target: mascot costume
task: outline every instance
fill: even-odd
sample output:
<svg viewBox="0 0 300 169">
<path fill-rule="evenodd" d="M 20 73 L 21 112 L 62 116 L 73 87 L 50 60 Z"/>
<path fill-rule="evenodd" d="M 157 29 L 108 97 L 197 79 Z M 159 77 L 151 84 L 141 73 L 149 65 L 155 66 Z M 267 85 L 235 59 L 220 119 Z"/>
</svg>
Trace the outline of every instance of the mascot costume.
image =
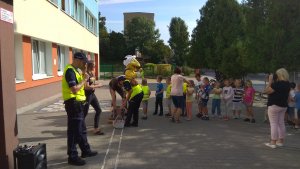
<svg viewBox="0 0 300 169">
<path fill-rule="evenodd" d="M 125 127 L 136 127 L 138 126 L 139 112 L 140 103 L 141 103 L 143 96 L 143 92 L 141 86 L 140 86 L 135 78 L 137 77 L 137 71 L 142 70 L 141 67 L 140 63 L 136 60 L 136 56 L 128 55 L 124 59 L 123 63 L 126 67 L 125 72 L 125 77 L 126 79 L 123 84 L 124 88 L 127 92 L 126 98 L 124 102 L 123 101 L 123 105 L 124 107 L 128 101 L 129 104 L 127 116 L 125 122 Z M 133 120 L 131 124 L 131 121 L 133 115 Z"/>
</svg>

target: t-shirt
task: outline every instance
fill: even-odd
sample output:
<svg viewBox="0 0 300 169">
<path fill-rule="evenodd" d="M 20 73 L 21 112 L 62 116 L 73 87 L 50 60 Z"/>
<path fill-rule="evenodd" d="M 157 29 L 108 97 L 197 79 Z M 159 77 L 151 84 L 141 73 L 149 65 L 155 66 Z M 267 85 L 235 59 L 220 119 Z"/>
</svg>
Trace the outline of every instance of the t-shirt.
<svg viewBox="0 0 300 169">
<path fill-rule="evenodd" d="M 252 87 L 247 87 L 245 90 L 244 102 L 248 104 L 252 104 L 255 92 L 254 88 Z"/>
<path fill-rule="evenodd" d="M 192 102 L 193 100 L 193 94 L 195 89 L 192 87 L 188 87 L 187 89 L 186 98 L 186 102 Z"/>
<path fill-rule="evenodd" d="M 225 87 L 227 86 L 223 87 L 222 92 L 222 96 L 224 100 L 228 100 L 227 101 L 232 99 L 233 93 L 233 88 L 231 86 Z"/>
<path fill-rule="evenodd" d="M 298 110 L 300 110 L 300 92 L 299 91 L 295 93 L 295 98 L 294 96 L 295 102 L 295 108 Z"/>
<path fill-rule="evenodd" d="M 293 89 L 291 89 L 289 93 L 289 97 L 292 98 L 290 99 L 289 98 L 288 105 L 290 107 L 295 107 L 295 101 L 290 100 L 293 98 L 295 97 L 295 90 Z"/>
<path fill-rule="evenodd" d="M 68 84 L 70 88 L 77 85 L 78 83 L 75 72 L 74 73 L 73 69 L 70 68 L 66 70 L 65 77 L 66 81 Z"/>
<path fill-rule="evenodd" d="M 183 81 L 184 77 L 183 76 L 178 74 L 175 74 L 171 76 L 171 86 L 172 84 L 171 92 L 171 96 L 183 96 Z"/>
<path fill-rule="evenodd" d="M 90 85 L 94 84 L 95 80 L 95 78 L 93 74 L 91 73 L 89 73 L 89 77 L 90 76 L 87 82 L 90 84 L 88 85 Z M 87 96 L 93 93 L 94 93 L 95 89 L 86 90 L 85 88 L 85 95 Z"/>
<path fill-rule="evenodd" d="M 163 98 L 163 84 L 161 83 L 157 83 L 156 92 L 156 97 Z M 159 93 L 160 92 L 162 93 Z M 158 93 L 160 94 L 157 94 Z"/>
<path fill-rule="evenodd" d="M 269 106 L 276 105 L 280 107 L 288 107 L 288 98 L 290 89 L 290 85 L 288 81 L 278 81 L 271 84 L 271 88 L 275 91 L 273 93 L 269 94 L 268 99 L 267 105 Z"/>
<path fill-rule="evenodd" d="M 199 94 L 200 98 L 203 99 L 209 99 L 209 94 L 211 90 L 211 86 L 210 85 L 207 85 L 203 86 L 201 89 L 200 87 Z"/>
<path fill-rule="evenodd" d="M 127 81 L 127 80 L 123 82 L 124 89 L 127 91 L 130 91 L 132 88 L 130 81 Z"/>
<path fill-rule="evenodd" d="M 217 92 L 220 94 L 213 93 L 212 99 L 221 99 L 221 95 L 220 97 L 222 90 L 221 88 L 215 88 L 214 87 L 213 92 Z"/>
<path fill-rule="evenodd" d="M 232 102 L 242 102 L 243 98 L 244 90 L 242 87 L 237 87 L 239 88 L 235 88 L 233 89 L 234 93 L 233 97 Z"/>
<path fill-rule="evenodd" d="M 201 80 L 199 81 L 196 80 L 195 85 L 195 91 L 198 92 L 199 92 L 200 89 L 203 84 L 203 82 Z"/>
</svg>

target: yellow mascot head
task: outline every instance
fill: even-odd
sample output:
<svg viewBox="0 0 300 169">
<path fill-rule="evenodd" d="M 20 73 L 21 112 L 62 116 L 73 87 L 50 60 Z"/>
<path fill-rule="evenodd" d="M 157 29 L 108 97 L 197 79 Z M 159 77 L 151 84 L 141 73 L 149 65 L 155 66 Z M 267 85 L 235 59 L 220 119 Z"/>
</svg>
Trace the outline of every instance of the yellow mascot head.
<svg viewBox="0 0 300 169">
<path fill-rule="evenodd" d="M 125 61 L 124 59 L 123 63 L 126 67 L 125 72 L 125 78 L 130 80 L 135 79 L 137 75 L 136 72 L 139 71 L 140 67 L 141 67 L 140 63 L 136 60 L 136 56 L 132 55 L 128 55 L 126 56 L 125 57 Z"/>
</svg>

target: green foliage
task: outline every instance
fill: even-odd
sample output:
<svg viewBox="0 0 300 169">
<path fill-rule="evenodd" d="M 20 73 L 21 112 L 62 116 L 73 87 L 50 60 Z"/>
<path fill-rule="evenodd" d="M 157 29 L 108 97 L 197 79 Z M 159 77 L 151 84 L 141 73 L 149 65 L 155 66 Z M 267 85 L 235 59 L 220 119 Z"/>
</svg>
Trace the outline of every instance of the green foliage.
<svg viewBox="0 0 300 169">
<path fill-rule="evenodd" d="M 165 45 L 163 41 L 161 40 L 159 40 L 146 49 L 148 51 L 146 52 L 150 57 L 150 62 L 155 63 L 168 63 L 170 60 L 171 54 L 171 50 L 169 46 Z"/>
<path fill-rule="evenodd" d="M 199 66 L 198 63 L 202 63 L 201 67 L 202 66 L 221 71 L 229 76 L 235 76 L 242 75 L 244 71 L 247 71 L 247 59 L 244 58 L 244 43 L 244 20 L 239 4 L 234 0 L 209 0 L 204 7 L 200 10 L 201 18 L 197 21 L 197 26 L 194 30 L 192 36 L 191 44 L 192 44 L 189 64 L 194 67 Z"/>
<path fill-rule="evenodd" d="M 138 48 L 140 52 L 146 55 L 148 54 L 144 52 L 147 52 L 157 40 L 159 37 L 159 31 L 155 29 L 155 24 L 153 21 L 149 20 L 144 17 L 136 17 L 127 23 L 127 26 L 125 32 L 125 37 L 128 50 L 129 53 L 134 54 L 136 49 Z"/>
<path fill-rule="evenodd" d="M 184 21 L 180 18 L 179 17 L 175 17 L 171 19 L 171 22 L 169 28 L 170 35 L 169 44 L 174 53 L 174 54 L 173 58 L 175 63 L 180 66 L 184 65 L 186 63 L 186 59 L 185 58 L 187 57 L 189 48 L 189 37 L 188 28 Z"/>
<path fill-rule="evenodd" d="M 169 64 L 160 64 L 148 63 L 146 64 L 145 64 L 143 68 L 144 70 L 145 76 L 157 77 L 155 76 L 160 75 L 161 75 L 165 77 L 170 76 L 172 73 L 172 66 Z"/>
</svg>

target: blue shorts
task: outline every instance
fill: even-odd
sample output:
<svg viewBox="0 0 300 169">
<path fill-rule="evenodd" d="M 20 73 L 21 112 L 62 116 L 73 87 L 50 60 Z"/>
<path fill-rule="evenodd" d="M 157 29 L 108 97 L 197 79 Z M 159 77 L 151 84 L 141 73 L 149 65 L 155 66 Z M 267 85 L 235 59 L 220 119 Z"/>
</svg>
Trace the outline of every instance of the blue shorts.
<svg viewBox="0 0 300 169">
<path fill-rule="evenodd" d="M 295 115 L 295 107 L 288 107 L 287 110 L 288 116 L 293 119 Z"/>
<path fill-rule="evenodd" d="M 176 109 L 177 108 L 182 108 L 182 107 L 184 100 L 183 96 L 171 96 L 173 103 Z"/>
</svg>

